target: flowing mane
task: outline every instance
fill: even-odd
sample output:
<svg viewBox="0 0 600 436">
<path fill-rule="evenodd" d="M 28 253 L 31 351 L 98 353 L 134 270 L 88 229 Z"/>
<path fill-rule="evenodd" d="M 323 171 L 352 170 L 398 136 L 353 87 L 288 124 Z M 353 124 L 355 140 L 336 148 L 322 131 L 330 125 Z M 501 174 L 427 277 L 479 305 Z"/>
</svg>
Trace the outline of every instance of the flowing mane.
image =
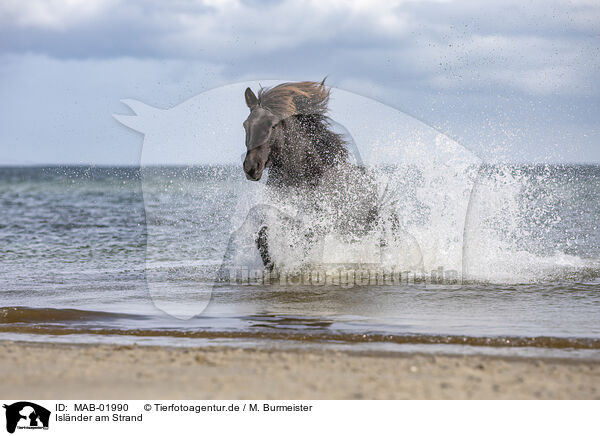
<svg viewBox="0 0 600 436">
<path fill-rule="evenodd" d="M 283 83 L 270 88 L 260 88 L 258 95 L 258 104 L 282 119 L 297 115 L 317 115 L 324 116 L 327 111 L 330 90 L 324 86 L 324 79 L 321 83 L 309 81 L 290 83 Z"/>
</svg>

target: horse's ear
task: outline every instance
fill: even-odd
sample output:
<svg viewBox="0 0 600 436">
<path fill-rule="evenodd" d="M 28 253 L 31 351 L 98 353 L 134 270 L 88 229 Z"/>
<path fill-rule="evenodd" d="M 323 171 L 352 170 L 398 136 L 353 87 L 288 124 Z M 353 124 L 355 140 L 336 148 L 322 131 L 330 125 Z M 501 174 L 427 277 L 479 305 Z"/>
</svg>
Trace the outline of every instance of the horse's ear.
<svg viewBox="0 0 600 436">
<path fill-rule="evenodd" d="M 258 100 L 256 96 L 250 88 L 249 86 L 245 91 L 245 99 L 246 103 L 251 110 L 254 107 L 258 104 Z"/>
</svg>

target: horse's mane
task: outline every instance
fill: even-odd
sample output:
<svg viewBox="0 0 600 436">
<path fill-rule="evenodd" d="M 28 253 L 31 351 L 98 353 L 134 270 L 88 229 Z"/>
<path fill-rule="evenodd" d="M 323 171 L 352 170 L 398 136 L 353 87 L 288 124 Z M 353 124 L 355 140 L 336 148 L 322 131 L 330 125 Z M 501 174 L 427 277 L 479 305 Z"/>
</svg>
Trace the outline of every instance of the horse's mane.
<svg viewBox="0 0 600 436">
<path fill-rule="evenodd" d="M 324 79 L 321 83 L 309 81 L 290 83 L 283 83 L 270 88 L 260 88 L 258 95 L 258 104 L 282 119 L 295 115 L 319 115 L 324 116 L 327 111 L 330 90 L 324 86 Z"/>
</svg>

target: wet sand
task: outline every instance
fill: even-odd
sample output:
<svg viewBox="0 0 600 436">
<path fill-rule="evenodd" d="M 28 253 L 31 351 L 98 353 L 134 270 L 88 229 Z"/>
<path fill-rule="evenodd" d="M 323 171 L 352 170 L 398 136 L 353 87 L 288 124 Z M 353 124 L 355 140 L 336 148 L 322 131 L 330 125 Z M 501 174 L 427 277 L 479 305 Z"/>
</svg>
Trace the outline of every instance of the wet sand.
<svg viewBox="0 0 600 436">
<path fill-rule="evenodd" d="M 3 398 L 54 399 L 457 399 L 600 399 L 600 362 L 565 359 L 537 358 L 514 358 L 471 355 L 463 356 L 416 354 L 359 353 L 311 350 L 284 350 L 224 348 L 176 348 L 137 346 L 52 344 L 0 341 L 0 385 Z"/>
</svg>

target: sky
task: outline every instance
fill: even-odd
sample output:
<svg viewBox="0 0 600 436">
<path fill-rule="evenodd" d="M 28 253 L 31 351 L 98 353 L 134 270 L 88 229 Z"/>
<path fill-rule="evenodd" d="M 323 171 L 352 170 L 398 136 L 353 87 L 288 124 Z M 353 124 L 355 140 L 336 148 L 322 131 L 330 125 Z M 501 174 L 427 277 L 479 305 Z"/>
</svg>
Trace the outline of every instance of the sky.
<svg viewBox="0 0 600 436">
<path fill-rule="evenodd" d="M 487 162 L 557 162 L 600 163 L 600 3 L 596 0 L 555 1 L 551 0 L 423 1 L 180 0 L 169 2 L 153 0 L 1 0 L 0 13 L 0 165 L 53 164 L 139 165 L 143 137 L 114 120 L 113 113 L 129 113 L 120 99 L 136 99 L 160 108 L 169 108 L 210 89 L 249 80 L 320 80 L 326 75 L 328 85 L 374 99 L 399 110 L 449 136 Z M 231 123 L 241 128 L 241 119 Z"/>
</svg>

